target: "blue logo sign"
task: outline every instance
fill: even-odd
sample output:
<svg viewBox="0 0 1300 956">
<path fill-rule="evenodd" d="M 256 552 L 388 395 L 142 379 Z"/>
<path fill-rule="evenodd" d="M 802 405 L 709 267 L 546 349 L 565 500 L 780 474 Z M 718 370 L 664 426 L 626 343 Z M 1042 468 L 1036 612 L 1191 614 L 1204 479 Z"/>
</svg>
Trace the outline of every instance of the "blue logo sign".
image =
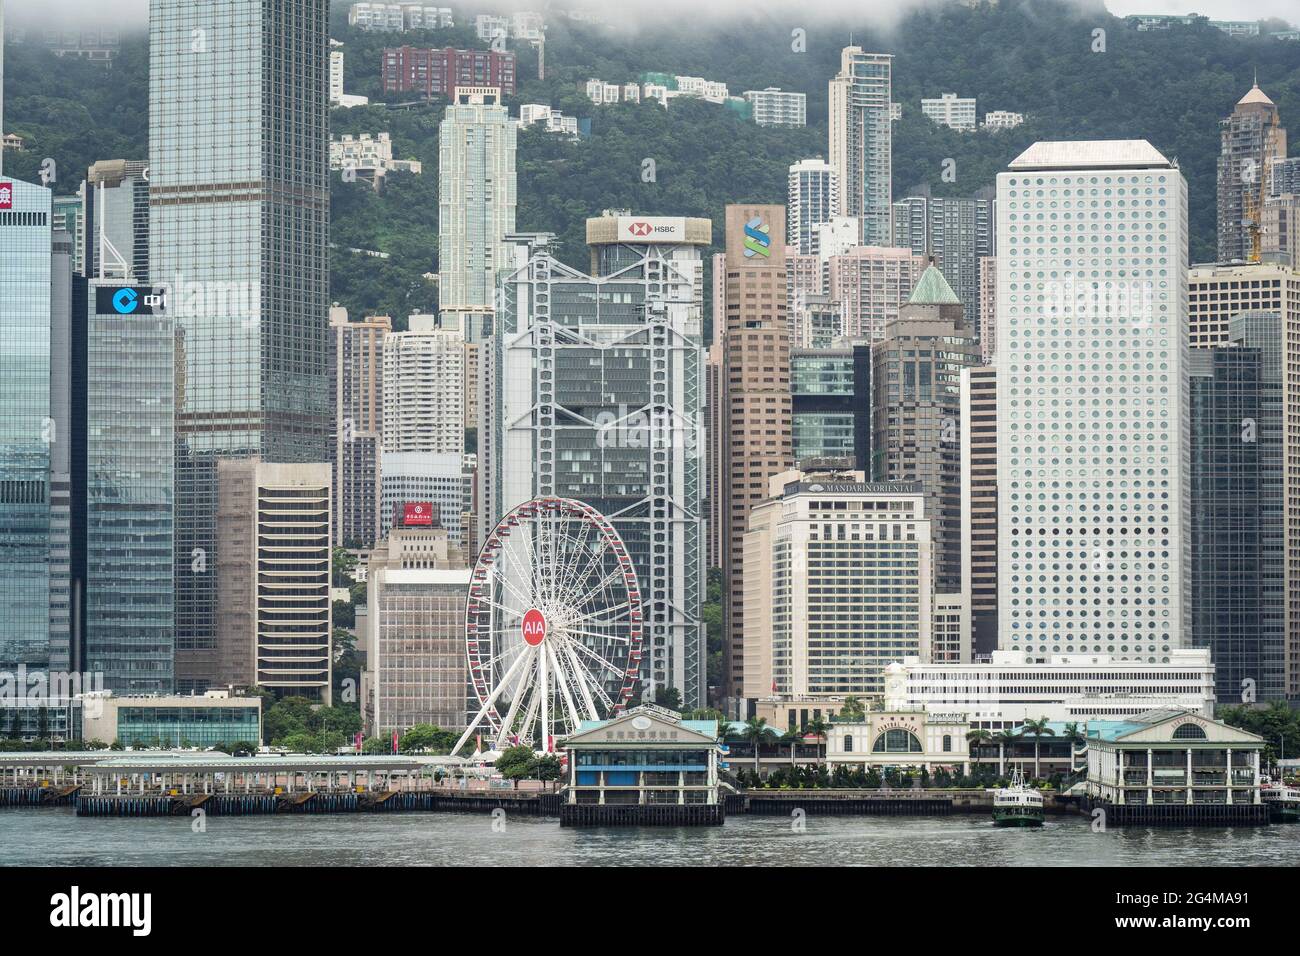
<svg viewBox="0 0 1300 956">
<path fill-rule="evenodd" d="M 120 314 L 130 314 L 134 312 L 138 306 L 138 295 L 134 289 L 128 288 L 123 288 L 113 295 L 112 302 L 114 309 Z"/>
</svg>

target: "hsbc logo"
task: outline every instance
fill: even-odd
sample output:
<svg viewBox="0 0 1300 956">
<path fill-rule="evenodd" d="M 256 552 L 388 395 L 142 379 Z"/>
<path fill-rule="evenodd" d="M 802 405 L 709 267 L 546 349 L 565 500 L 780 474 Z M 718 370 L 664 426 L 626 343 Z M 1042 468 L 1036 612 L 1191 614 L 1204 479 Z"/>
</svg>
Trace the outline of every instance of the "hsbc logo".
<svg viewBox="0 0 1300 956">
<path fill-rule="evenodd" d="M 0 210 L 7 210 L 12 209 L 13 197 L 13 190 L 11 182 L 0 182 Z"/>
<path fill-rule="evenodd" d="M 633 223 L 629 226 L 629 230 L 632 235 L 638 237 L 642 237 L 650 235 L 652 231 L 651 225 L 646 222 L 639 221 Z"/>
</svg>

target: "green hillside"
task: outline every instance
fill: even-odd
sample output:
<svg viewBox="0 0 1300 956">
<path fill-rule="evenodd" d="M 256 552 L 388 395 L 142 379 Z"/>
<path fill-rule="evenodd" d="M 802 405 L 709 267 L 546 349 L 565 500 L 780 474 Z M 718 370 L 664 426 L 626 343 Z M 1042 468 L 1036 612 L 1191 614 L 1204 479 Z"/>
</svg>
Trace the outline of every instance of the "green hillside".
<svg viewBox="0 0 1300 956">
<path fill-rule="evenodd" d="M 949 6 L 913 14 L 888 33 L 851 19 L 817 22 L 802 10 L 788 21 L 747 20 L 709 26 L 707 20 L 632 31 L 576 24 L 556 16 L 548 24 L 547 80 L 537 81 L 535 52 L 520 50 L 521 90 L 511 103 L 542 102 L 591 120 L 592 137 L 573 144 L 532 130 L 519 136 L 519 229 L 557 233 L 562 258 L 583 265 L 583 220 L 605 208 L 711 217 L 719 227 L 725 203 L 734 201 L 784 202 L 788 164 L 826 151 L 826 86 L 850 37 L 864 48 L 894 53 L 895 100 L 903 104 L 903 118 L 894 125 L 894 190 L 899 196 L 924 183 L 941 195 L 968 194 L 985 185 L 1028 144 L 1037 139 L 1145 138 L 1180 163 L 1189 184 L 1193 262 L 1213 258 L 1217 122 L 1250 86 L 1254 71 L 1300 139 L 1300 42 L 1230 38 L 1206 25 L 1143 34 L 1121 20 L 1050 0 L 1008 0 L 996 6 Z M 437 268 L 437 129 L 443 106 L 437 102 L 398 109 L 380 105 L 332 112 L 334 132 L 391 132 L 397 156 L 422 160 L 423 176 L 390 175 L 384 193 L 334 179 L 332 295 L 355 313 L 428 311 L 434 306 L 434 287 L 421 276 Z M 100 158 L 144 158 L 147 127 L 147 41 L 139 35 L 124 37 L 122 54 L 112 68 L 56 58 L 32 46 L 10 44 L 6 50 L 6 127 L 28 138 L 29 150 L 6 158 L 8 173 L 33 180 L 43 156 L 57 159 L 60 194 L 74 191 L 86 165 Z M 654 104 L 593 107 L 579 87 L 589 77 L 625 82 L 646 71 L 685 73 L 726 81 L 733 93 L 771 86 L 808 93 L 809 127 L 795 130 L 762 129 L 713 104 L 678 101 L 669 112 Z M 1026 125 L 1011 131 L 963 134 L 935 126 L 920 115 L 919 99 L 948 91 L 978 98 L 979 111 L 1005 109 L 1028 113 Z M 335 4 L 332 35 L 345 43 L 347 90 L 378 99 L 379 51 L 396 37 L 361 34 L 346 27 L 346 4 Z M 464 26 L 402 37 L 412 45 L 479 45 Z M 806 30 L 806 51 L 792 50 L 792 29 Z M 1093 52 L 1095 29 L 1105 29 L 1105 52 Z M 945 159 L 955 163 L 956 182 L 942 180 Z M 643 181 L 644 160 L 654 160 L 655 181 Z M 350 247 L 385 252 L 387 259 L 349 252 Z"/>
</svg>

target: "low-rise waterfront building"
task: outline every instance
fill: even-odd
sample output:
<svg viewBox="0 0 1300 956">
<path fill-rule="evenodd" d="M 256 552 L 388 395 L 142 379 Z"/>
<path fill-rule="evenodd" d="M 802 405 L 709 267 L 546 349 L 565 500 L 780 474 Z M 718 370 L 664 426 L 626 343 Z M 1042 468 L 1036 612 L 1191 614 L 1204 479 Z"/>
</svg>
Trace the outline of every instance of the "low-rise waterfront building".
<svg viewBox="0 0 1300 956">
<path fill-rule="evenodd" d="M 107 743 L 120 742 L 123 747 L 208 747 L 241 743 L 257 745 L 262 741 L 261 698 L 232 696 L 228 691 L 209 691 L 200 696 L 164 695 L 138 695 L 116 696 L 110 691 L 85 694 L 81 699 L 81 740 Z"/>
<path fill-rule="evenodd" d="M 1117 805 L 1227 805 L 1260 803 L 1259 759 L 1265 742 L 1261 737 L 1196 714 L 1176 709 L 1157 709 L 1122 722 L 1109 722 L 1089 729 L 1087 752 L 1089 795 L 1105 803 Z"/>
<path fill-rule="evenodd" d="M 565 799 L 569 805 L 715 805 L 719 804 L 717 721 L 682 720 L 680 714 L 652 705 L 642 705 L 606 721 L 584 721 L 577 732 L 561 743 L 568 759 Z"/>
<path fill-rule="evenodd" d="M 868 771 L 889 768 L 923 768 L 930 772 L 943 768 L 952 773 L 970 774 L 970 756 L 966 735 L 969 727 L 964 713 L 932 713 L 922 709 L 868 712 L 861 721 L 832 723 L 828 736 L 826 761 L 831 767 L 842 766 Z"/>
</svg>

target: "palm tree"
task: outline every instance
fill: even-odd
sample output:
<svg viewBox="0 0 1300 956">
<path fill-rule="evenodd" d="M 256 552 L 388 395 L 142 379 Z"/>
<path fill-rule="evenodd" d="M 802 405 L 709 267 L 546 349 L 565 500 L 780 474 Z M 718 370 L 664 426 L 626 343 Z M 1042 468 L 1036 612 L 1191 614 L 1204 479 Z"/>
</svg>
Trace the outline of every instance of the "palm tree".
<svg viewBox="0 0 1300 956">
<path fill-rule="evenodd" d="M 980 746 L 987 743 L 992 740 L 993 736 L 991 732 L 983 728 L 976 728 L 968 731 L 966 737 L 969 745 L 969 750 L 971 757 L 971 773 L 973 774 Z"/>
<path fill-rule="evenodd" d="M 807 726 L 806 730 L 818 738 L 820 747 L 825 747 L 827 742 L 830 726 L 826 721 L 819 717 L 815 717 Z M 820 750 L 817 759 L 820 764 L 821 751 Z"/>
<path fill-rule="evenodd" d="M 1065 724 L 1063 734 L 1070 746 L 1071 756 L 1070 768 L 1072 773 L 1076 772 L 1075 759 L 1075 745 L 1086 742 L 1086 737 L 1080 730 L 1080 725 L 1076 722 L 1070 722 Z"/>
<path fill-rule="evenodd" d="M 761 743 L 768 736 L 768 731 L 766 719 L 761 717 L 751 717 L 746 722 L 741 734 L 742 739 L 754 745 L 755 775 L 759 773 L 759 754 Z"/>
<path fill-rule="evenodd" d="M 1025 719 L 1022 732 L 1033 737 L 1035 750 L 1034 778 L 1039 779 L 1040 745 L 1042 736 L 1055 736 L 1055 731 L 1048 726 L 1048 721 L 1045 716 L 1037 720 Z"/>
<path fill-rule="evenodd" d="M 1015 728 L 1005 728 L 993 736 L 999 742 L 999 776 L 1005 776 L 1005 767 L 1006 755 L 1008 747 L 1022 736 L 1023 729 Z"/>
<path fill-rule="evenodd" d="M 802 733 L 796 726 L 790 726 L 788 730 L 781 736 L 781 742 L 790 744 L 790 761 L 792 768 L 796 763 L 796 748 L 797 744 L 802 738 Z"/>
</svg>

